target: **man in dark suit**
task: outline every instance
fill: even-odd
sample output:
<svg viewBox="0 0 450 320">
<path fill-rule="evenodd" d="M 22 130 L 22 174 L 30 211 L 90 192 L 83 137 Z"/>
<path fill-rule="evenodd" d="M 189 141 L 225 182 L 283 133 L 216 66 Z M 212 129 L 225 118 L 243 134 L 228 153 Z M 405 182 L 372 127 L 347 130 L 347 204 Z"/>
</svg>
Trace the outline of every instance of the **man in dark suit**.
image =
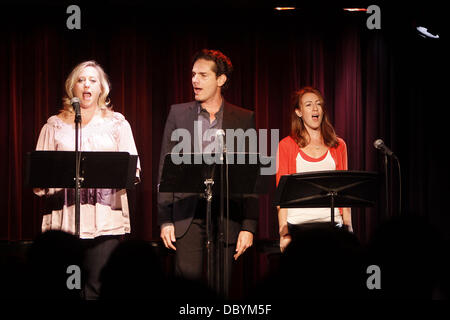
<svg viewBox="0 0 450 320">
<path fill-rule="evenodd" d="M 203 132 L 210 130 L 243 129 L 244 131 L 255 128 L 254 112 L 232 105 L 224 100 L 222 92 L 228 85 L 232 69 L 231 61 L 220 51 L 203 49 L 194 57 L 192 71 L 192 83 L 196 101 L 171 106 L 164 130 L 159 168 L 159 182 L 161 178 L 162 170 L 165 155 L 171 151 L 178 141 L 171 141 L 172 132 L 178 128 L 190 133 L 192 153 L 196 150 L 208 150 L 213 142 L 198 136 L 198 128 Z M 205 217 L 206 213 L 206 201 L 198 194 L 158 193 L 158 223 L 161 228 L 161 237 L 166 247 L 170 249 L 176 250 L 176 271 L 177 275 L 187 279 L 200 280 L 203 273 L 203 259 L 205 251 L 206 235 Z M 248 248 L 252 246 L 257 224 L 257 198 L 249 195 L 240 195 L 229 198 L 229 242 L 226 247 L 232 253 L 235 260 Z M 212 204 L 212 217 L 217 217 L 219 208 L 216 196 Z M 229 264 L 225 268 L 225 272 L 231 273 L 231 258 Z M 247 151 L 241 144 L 241 150 L 233 151 Z"/>
</svg>

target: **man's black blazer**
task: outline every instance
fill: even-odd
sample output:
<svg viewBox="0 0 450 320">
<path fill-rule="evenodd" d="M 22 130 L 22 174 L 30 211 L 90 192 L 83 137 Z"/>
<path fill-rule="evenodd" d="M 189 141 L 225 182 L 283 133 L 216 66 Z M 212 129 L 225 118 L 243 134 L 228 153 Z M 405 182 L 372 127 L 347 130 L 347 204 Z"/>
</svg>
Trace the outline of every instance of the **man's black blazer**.
<svg viewBox="0 0 450 320">
<path fill-rule="evenodd" d="M 171 222 L 175 227 L 175 236 L 178 238 L 184 235 L 191 223 L 195 213 L 199 198 L 198 194 L 178 193 L 162 193 L 158 192 L 158 225 Z M 193 153 L 194 135 L 194 121 L 198 120 L 198 110 L 197 103 L 194 101 L 187 103 L 172 105 L 166 122 L 162 141 L 158 180 L 158 184 L 160 183 L 165 155 L 171 151 L 178 141 L 171 141 L 171 135 L 174 129 L 183 128 L 189 130 L 191 137 L 192 151 Z M 242 195 L 238 197 L 234 196 L 229 199 L 230 204 L 229 239 L 230 244 L 236 242 L 239 231 L 244 230 L 256 233 L 258 212 L 258 202 L 256 196 L 246 195 Z M 251 128 L 255 129 L 255 123 L 254 112 L 235 106 L 225 101 L 223 112 L 222 129 L 243 129 L 244 131 Z M 246 150 L 235 150 L 241 152 Z"/>
</svg>

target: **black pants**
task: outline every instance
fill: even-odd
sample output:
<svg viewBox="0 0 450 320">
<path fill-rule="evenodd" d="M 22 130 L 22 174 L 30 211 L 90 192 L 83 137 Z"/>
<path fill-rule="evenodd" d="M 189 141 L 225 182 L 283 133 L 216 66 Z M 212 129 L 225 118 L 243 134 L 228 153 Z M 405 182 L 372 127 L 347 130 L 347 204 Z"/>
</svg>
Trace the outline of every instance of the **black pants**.
<svg viewBox="0 0 450 320">
<path fill-rule="evenodd" d="M 87 239 L 83 240 L 84 249 L 83 274 L 83 280 L 82 295 L 85 300 L 93 300 L 98 299 L 101 287 L 100 274 L 103 268 L 106 264 L 111 254 L 119 243 L 122 236 L 101 236 L 94 239 Z"/>
<path fill-rule="evenodd" d="M 206 284 L 206 258 L 207 254 L 206 245 L 206 221 L 202 218 L 194 218 L 186 233 L 182 237 L 177 239 L 176 245 L 175 271 L 177 276 L 190 280 L 200 281 Z M 228 277 L 228 284 L 231 280 L 233 261 L 233 255 L 236 247 L 235 244 L 230 244 L 224 248 L 228 254 L 228 263 L 224 264 L 224 272 Z M 215 255 L 214 263 L 212 267 L 212 271 L 215 276 L 216 289 L 219 275 L 219 260 L 217 246 L 219 245 L 216 238 L 214 247 Z"/>
</svg>

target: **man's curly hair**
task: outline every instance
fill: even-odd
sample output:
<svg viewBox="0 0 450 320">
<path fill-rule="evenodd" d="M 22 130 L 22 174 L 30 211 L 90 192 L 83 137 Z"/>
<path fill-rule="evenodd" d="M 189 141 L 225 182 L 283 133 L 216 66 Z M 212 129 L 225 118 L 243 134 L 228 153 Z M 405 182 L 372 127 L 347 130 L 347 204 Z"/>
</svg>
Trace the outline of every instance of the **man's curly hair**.
<svg viewBox="0 0 450 320">
<path fill-rule="evenodd" d="M 192 65 L 194 65 L 197 60 L 202 59 L 210 61 L 214 61 L 215 65 L 212 70 L 216 73 L 216 77 L 222 76 L 222 74 L 226 75 L 227 79 L 222 87 L 222 91 L 228 87 L 233 69 L 233 67 L 230 59 L 218 50 L 214 50 L 204 49 L 195 54 L 194 56 Z"/>
</svg>

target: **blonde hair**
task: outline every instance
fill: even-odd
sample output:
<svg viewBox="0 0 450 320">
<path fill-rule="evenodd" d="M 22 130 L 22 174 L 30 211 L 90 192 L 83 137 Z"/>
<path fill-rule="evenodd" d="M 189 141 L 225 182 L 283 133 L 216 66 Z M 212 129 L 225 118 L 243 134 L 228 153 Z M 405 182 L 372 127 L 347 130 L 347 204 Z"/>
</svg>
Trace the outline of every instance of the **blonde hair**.
<svg viewBox="0 0 450 320">
<path fill-rule="evenodd" d="M 112 105 L 110 105 L 110 100 L 108 97 L 110 90 L 110 85 L 109 80 L 107 75 L 102 68 L 96 61 L 91 60 L 79 63 L 71 72 L 68 76 L 65 82 L 65 95 L 62 100 L 63 100 L 63 109 L 59 112 L 64 118 L 68 118 L 73 117 L 75 113 L 70 101 L 74 97 L 73 92 L 73 88 L 75 84 L 78 80 L 79 74 L 87 67 L 92 67 L 96 69 L 99 75 L 99 80 L 101 88 L 101 92 L 98 99 L 98 105 L 102 111 L 103 116 L 109 114 L 112 109 Z"/>
</svg>

